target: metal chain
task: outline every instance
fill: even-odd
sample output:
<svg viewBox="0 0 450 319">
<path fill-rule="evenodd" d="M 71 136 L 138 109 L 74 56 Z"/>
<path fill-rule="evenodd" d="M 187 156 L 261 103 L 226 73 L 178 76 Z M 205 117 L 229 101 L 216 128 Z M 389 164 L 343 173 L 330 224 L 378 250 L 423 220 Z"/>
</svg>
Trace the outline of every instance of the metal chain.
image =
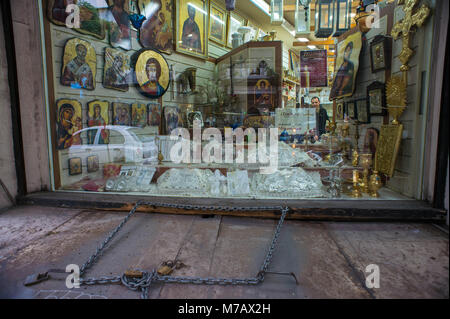
<svg viewBox="0 0 450 319">
<path fill-rule="evenodd" d="M 140 205 L 139 201 L 134 206 L 129 213 L 122 221 L 105 239 L 102 243 L 97 249 L 95 253 L 89 257 L 87 261 L 84 263 L 80 269 L 80 275 L 81 275 L 90 267 L 94 264 L 97 259 L 102 253 L 105 247 L 120 230 L 129 219 L 136 211 L 136 210 Z"/>
<path fill-rule="evenodd" d="M 139 278 L 129 277 L 124 274 L 121 276 L 105 276 L 97 278 L 80 279 L 80 284 L 88 285 L 121 283 L 132 290 L 141 290 L 141 298 L 147 299 L 150 284 L 154 282 L 196 284 L 219 285 L 255 285 L 261 283 L 264 279 L 266 273 L 271 262 L 281 230 L 282 225 L 290 208 L 277 206 L 273 207 L 237 207 L 215 206 L 203 206 L 176 204 L 150 202 L 138 201 L 127 216 L 123 220 L 105 239 L 95 252 L 83 265 L 80 269 L 80 276 L 96 262 L 97 258 L 101 255 L 106 246 L 136 211 L 140 205 L 191 210 L 189 209 L 208 211 L 246 211 L 277 210 L 281 212 L 281 216 L 279 220 L 266 256 L 256 277 L 246 278 L 215 278 L 162 276 L 157 273 L 155 268 L 150 272 L 139 270 L 143 275 Z"/>
</svg>

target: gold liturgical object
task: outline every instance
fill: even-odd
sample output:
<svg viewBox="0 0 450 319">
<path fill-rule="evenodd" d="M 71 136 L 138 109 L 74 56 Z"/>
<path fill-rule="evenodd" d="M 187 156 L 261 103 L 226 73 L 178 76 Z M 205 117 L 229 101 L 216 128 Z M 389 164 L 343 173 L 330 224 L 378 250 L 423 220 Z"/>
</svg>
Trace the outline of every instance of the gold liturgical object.
<svg viewBox="0 0 450 319">
<path fill-rule="evenodd" d="M 392 76 L 387 82 L 386 95 L 387 105 L 389 113 L 393 118 L 392 123 L 388 125 L 382 125 L 375 160 L 375 170 L 392 178 L 394 172 L 395 164 L 400 145 L 403 128 L 398 119 L 407 107 L 407 73 L 409 69 L 409 62 L 414 53 L 410 46 L 411 34 L 418 28 L 422 26 L 430 14 L 431 10 L 426 5 L 422 5 L 418 10 L 416 8 L 420 0 L 399 0 L 398 5 L 404 5 L 405 18 L 395 24 L 391 32 L 392 37 L 396 40 L 401 36 L 402 44 L 402 50 L 399 57 L 402 64 L 400 68 L 402 72 L 402 76 Z"/>
</svg>

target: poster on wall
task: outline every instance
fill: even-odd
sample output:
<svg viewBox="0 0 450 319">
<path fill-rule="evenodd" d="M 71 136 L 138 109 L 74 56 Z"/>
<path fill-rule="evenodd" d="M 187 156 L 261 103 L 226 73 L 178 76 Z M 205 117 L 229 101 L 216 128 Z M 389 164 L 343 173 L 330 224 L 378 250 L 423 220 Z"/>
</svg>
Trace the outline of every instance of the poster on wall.
<svg viewBox="0 0 450 319">
<path fill-rule="evenodd" d="M 360 31 L 350 35 L 344 40 L 338 43 L 337 48 L 336 70 L 331 90 L 329 99 L 332 100 L 340 98 L 352 96 L 355 88 L 356 77 L 359 66 L 359 58 L 362 46 L 362 37 Z"/>
<path fill-rule="evenodd" d="M 309 51 L 300 51 L 300 69 L 301 87 L 307 88 L 316 87 L 328 87 L 327 72 L 327 50 L 311 50 Z"/>
<path fill-rule="evenodd" d="M 136 85 L 140 93 L 145 96 L 152 99 L 156 99 L 162 96 L 168 89 L 170 82 L 169 75 L 170 75 L 168 63 L 160 53 L 154 50 L 142 49 L 133 56 L 133 62 L 136 78 Z"/>
<path fill-rule="evenodd" d="M 111 46 L 115 47 L 119 47 L 125 50 L 131 50 L 132 46 L 131 37 L 131 23 L 129 17 L 129 4 L 128 0 L 108 0 L 109 10 L 106 19 L 108 27 L 109 33 L 109 39 Z"/>
<path fill-rule="evenodd" d="M 74 38 L 67 41 L 65 45 L 62 64 L 62 72 L 60 80 L 60 83 L 65 86 L 69 86 L 76 89 L 80 89 L 95 90 L 96 64 L 96 54 L 94 49 L 90 43 L 79 38 Z"/>
<path fill-rule="evenodd" d="M 56 102 L 57 108 L 57 120 L 56 127 L 57 131 L 56 136 L 56 148 L 59 150 L 67 149 L 73 145 L 81 145 L 82 143 L 78 133 L 75 137 L 74 134 L 83 128 L 82 121 L 82 107 L 80 102 L 76 100 L 70 99 L 61 99 Z"/>
<path fill-rule="evenodd" d="M 172 20 L 173 12 L 173 0 L 139 0 L 138 3 L 140 14 L 146 17 L 140 29 L 139 38 L 141 45 L 145 48 L 151 48 L 156 49 L 164 53 L 169 54 L 173 53 L 173 18 Z"/>
<path fill-rule="evenodd" d="M 176 11 L 176 51 L 201 58 L 207 58 L 207 53 L 208 39 L 207 35 L 208 27 L 208 13 L 207 0 L 177 0 Z"/>
<path fill-rule="evenodd" d="M 129 82 L 131 82 L 130 57 L 127 54 L 119 50 L 114 49 L 110 48 L 106 48 L 104 56 L 105 60 L 104 64 L 103 85 L 106 88 L 112 89 L 124 92 L 128 91 L 129 87 Z"/>
</svg>

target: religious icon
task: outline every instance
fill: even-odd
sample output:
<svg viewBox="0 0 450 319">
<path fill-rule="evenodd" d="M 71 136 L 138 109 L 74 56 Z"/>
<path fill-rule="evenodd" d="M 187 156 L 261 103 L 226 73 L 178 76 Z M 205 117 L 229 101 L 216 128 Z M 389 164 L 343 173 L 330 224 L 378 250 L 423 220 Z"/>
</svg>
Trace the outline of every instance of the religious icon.
<svg viewBox="0 0 450 319">
<path fill-rule="evenodd" d="M 149 48 L 156 49 L 164 53 L 169 54 L 173 53 L 173 22 L 172 18 L 173 6 L 173 0 L 139 0 L 140 13 L 147 18 L 146 19 L 141 26 L 139 38 L 141 45 L 145 48 Z"/>
<path fill-rule="evenodd" d="M 363 149 L 364 153 L 371 153 L 372 155 L 372 159 L 374 160 L 375 155 L 377 146 L 379 133 L 378 129 L 374 128 L 367 128 L 364 140 L 364 145 Z"/>
<path fill-rule="evenodd" d="M 104 9 L 106 6 L 106 4 L 102 4 L 101 1 L 95 0 L 77 0 L 76 3 L 78 5 L 80 12 L 80 28 L 75 30 L 80 33 L 85 34 L 91 35 L 100 39 L 104 39 L 106 34 L 104 24 L 104 19 L 101 15 L 99 9 Z"/>
<path fill-rule="evenodd" d="M 339 120 L 343 120 L 344 118 L 344 103 L 342 102 L 338 102 L 336 105 L 336 119 Z"/>
<path fill-rule="evenodd" d="M 364 99 L 360 99 L 356 100 L 357 118 L 359 123 L 370 123 L 370 111 L 368 103 L 366 98 L 362 98 Z"/>
<path fill-rule="evenodd" d="M 268 80 L 266 79 L 260 79 L 262 80 L 258 80 L 255 86 L 254 91 L 254 102 L 255 107 L 264 106 L 272 106 L 274 105 L 273 100 L 274 98 L 272 90 L 272 86 Z"/>
<path fill-rule="evenodd" d="M 358 32 L 347 37 L 345 40 L 338 43 L 338 53 L 336 62 L 337 70 L 333 80 L 333 84 L 330 93 L 330 100 L 351 96 L 352 96 L 355 88 L 355 81 L 359 65 L 359 60 L 362 44 L 361 33 Z"/>
<path fill-rule="evenodd" d="M 391 54 L 392 38 L 381 35 L 377 35 L 370 44 L 370 51 L 371 67 L 372 73 L 383 70 L 390 69 L 391 65 Z"/>
<path fill-rule="evenodd" d="M 226 32 L 227 18 L 226 11 L 215 3 L 216 2 L 211 1 L 210 4 L 209 30 L 209 39 L 222 45 L 226 45 Z"/>
<path fill-rule="evenodd" d="M 355 119 L 356 117 L 355 106 L 355 102 L 353 101 L 346 103 L 346 112 L 349 118 L 351 119 Z"/>
<path fill-rule="evenodd" d="M 294 72 L 295 76 L 298 78 L 300 78 L 300 57 L 294 51 L 290 50 L 289 51 L 289 62 L 290 70 Z"/>
<path fill-rule="evenodd" d="M 113 105 L 113 114 L 114 118 L 113 121 L 113 125 L 123 125 L 128 126 L 131 124 L 130 105 L 125 103 L 115 102 L 111 105 Z"/>
<path fill-rule="evenodd" d="M 167 62 L 163 56 L 157 51 L 143 49 L 137 53 L 137 59 L 135 65 L 135 70 L 137 82 L 137 87 L 141 94 L 149 98 L 154 99 L 161 97 L 167 90 L 169 85 L 169 67 Z"/>
<path fill-rule="evenodd" d="M 74 134 L 83 128 L 82 121 L 82 107 L 80 102 L 76 100 L 66 99 L 61 99 L 56 102 L 57 106 L 57 121 L 56 148 L 59 150 L 66 149 L 73 145 L 80 145 L 83 143 L 79 137 L 78 133 L 74 138 L 73 136 Z"/>
<path fill-rule="evenodd" d="M 148 104 L 148 125 L 151 126 L 155 126 L 159 127 L 161 123 L 161 103 L 157 102 L 153 102 Z"/>
<path fill-rule="evenodd" d="M 76 4 L 76 0 L 49 0 L 47 4 L 47 15 L 50 21 L 52 21 L 54 24 L 62 26 L 66 26 L 66 21 L 69 15 L 66 11 L 67 6 L 72 4 Z"/>
<path fill-rule="evenodd" d="M 202 113 L 198 111 L 194 111 L 196 112 L 189 112 L 187 115 L 188 124 L 189 128 L 195 127 L 194 126 L 194 121 L 197 121 L 199 126 L 202 127 L 203 127 L 203 120 Z"/>
<path fill-rule="evenodd" d="M 205 58 L 207 57 L 207 49 L 208 45 L 207 41 L 208 21 L 208 15 L 207 0 L 177 0 L 176 13 L 177 28 L 176 33 L 177 37 L 176 42 L 176 47 L 177 51 L 198 57 Z"/>
<path fill-rule="evenodd" d="M 113 89 L 125 92 L 128 91 L 131 73 L 130 66 L 130 59 L 128 55 L 118 50 L 107 48 L 105 50 L 105 60 L 103 82 L 103 87 Z"/>
<path fill-rule="evenodd" d="M 173 130 L 179 127 L 182 127 L 182 120 L 179 108 L 176 106 L 166 106 L 164 109 L 165 130 L 166 134 L 170 135 L 172 131 Z"/>
<path fill-rule="evenodd" d="M 115 47 L 119 47 L 126 50 L 131 50 L 132 47 L 131 42 L 131 23 L 129 17 L 129 4 L 127 0 L 108 0 L 109 8 L 106 20 L 108 22 L 109 30 L 109 35 L 111 46 Z"/>
<path fill-rule="evenodd" d="M 76 157 L 74 158 L 70 158 L 69 161 L 69 175 L 78 175 L 82 173 L 82 161 L 80 157 Z"/>
<path fill-rule="evenodd" d="M 95 100 L 88 103 L 88 118 L 87 123 L 88 127 L 102 126 L 105 127 L 109 122 L 109 101 L 103 101 Z M 98 144 L 108 144 L 108 133 L 106 129 L 101 129 L 100 135 L 99 137 Z M 93 130 L 88 130 L 87 136 L 88 140 L 88 144 L 94 144 L 97 131 Z"/>
<path fill-rule="evenodd" d="M 139 103 L 135 103 L 133 104 L 132 105 L 132 126 L 139 127 L 143 127 L 147 125 L 147 107 L 145 104 Z"/>
<path fill-rule="evenodd" d="M 384 116 L 387 112 L 386 103 L 385 84 L 380 82 L 376 81 L 367 87 L 367 99 L 370 107 L 371 115 L 377 115 Z"/>
<path fill-rule="evenodd" d="M 71 87 L 77 89 L 83 88 L 89 90 L 95 90 L 96 62 L 96 54 L 94 49 L 89 42 L 83 40 L 78 38 L 74 38 L 67 41 L 64 50 L 63 62 L 61 80 L 60 79 L 62 85 Z"/>
<path fill-rule="evenodd" d="M 87 170 L 89 173 L 98 171 L 99 169 L 99 157 L 95 155 L 93 155 L 87 157 Z"/>
</svg>

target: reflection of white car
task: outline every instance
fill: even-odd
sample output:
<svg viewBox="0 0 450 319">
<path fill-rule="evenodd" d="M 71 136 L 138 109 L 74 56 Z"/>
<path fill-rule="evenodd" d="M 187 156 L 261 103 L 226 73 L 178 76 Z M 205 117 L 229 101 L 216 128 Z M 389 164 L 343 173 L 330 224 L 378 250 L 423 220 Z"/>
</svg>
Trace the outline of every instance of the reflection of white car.
<svg viewBox="0 0 450 319">
<path fill-rule="evenodd" d="M 70 157 L 76 156 L 79 157 L 94 155 L 98 155 L 100 163 L 114 163 L 118 162 L 133 163 L 137 163 L 145 161 L 157 161 L 158 151 L 155 141 L 155 135 L 152 135 L 144 128 L 125 126 L 119 126 L 107 125 L 105 126 L 95 126 L 83 129 L 74 133 L 73 138 L 74 141 L 81 140 L 81 145 L 72 145 L 68 150 Z"/>
</svg>

